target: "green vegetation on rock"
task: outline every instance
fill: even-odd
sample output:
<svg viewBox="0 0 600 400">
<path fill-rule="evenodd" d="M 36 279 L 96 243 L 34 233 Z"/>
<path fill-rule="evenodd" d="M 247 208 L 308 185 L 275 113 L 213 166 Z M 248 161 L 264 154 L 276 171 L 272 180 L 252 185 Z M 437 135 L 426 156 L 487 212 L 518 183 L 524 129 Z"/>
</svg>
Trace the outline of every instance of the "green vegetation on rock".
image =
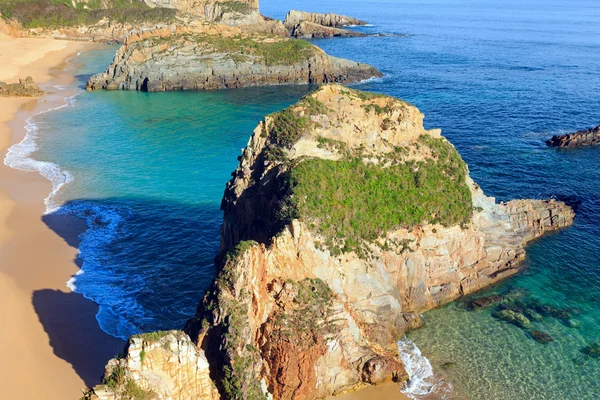
<svg viewBox="0 0 600 400">
<path fill-rule="evenodd" d="M 156 394 L 155 392 L 142 389 L 134 380 L 126 376 L 124 368 L 117 364 L 112 370 L 110 375 L 104 379 L 103 383 L 121 396 L 119 398 L 130 400 L 150 400 L 156 398 Z M 83 399 L 86 399 L 85 395 Z"/>
<path fill-rule="evenodd" d="M 397 163 L 387 167 L 365 162 L 357 154 L 338 161 L 315 159 L 305 160 L 290 168 L 291 190 L 290 194 L 299 216 L 321 233 L 327 246 L 333 254 L 355 251 L 360 256 L 366 256 L 365 243 L 373 243 L 387 232 L 402 228 L 410 228 L 422 223 L 441 224 L 445 226 L 465 225 L 472 215 L 472 203 L 471 194 L 465 180 L 467 171 L 466 165 L 452 145 L 445 140 L 422 136 L 416 145 L 429 147 L 433 157 L 424 161 Z"/>
<path fill-rule="evenodd" d="M 0 4 L 0 11 L 4 18 L 15 18 L 26 28 L 51 28 L 72 27 L 82 25 L 93 25 L 105 18 L 113 22 L 126 23 L 153 22 L 166 22 L 174 19 L 177 10 L 164 8 L 151 8 L 143 2 L 134 0 L 120 0 L 104 1 L 94 0 L 87 3 L 77 2 L 75 8 L 69 0 L 3 0 Z M 102 3 L 106 4 L 108 8 L 102 8 Z"/>
<path fill-rule="evenodd" d="M 228 1 L 222 2 L 220 4 L 224 13 L 232 13 L 247 14 L 252 10 L 251 6 L 247 3 L 238 1 Z"/>
<path fill-rule="evenodd" d="M 197 41 L 211 45 L 216 51 L 223 52 L 235 56 L 235 60 L 242 61 L 250 56 L 259 58 L 265 64 L 270 66 L 275 65 L 292 65 L 307 60 L 315 54 L 316 47 L 310 43 L 306 41 L 298 39 L 285 39 L 268 37 L 260 39 L 244 37 L 240 35 L 231 37 L 220 35 L 195 35 Z M 194 35 L 189 35 L 188 38 L 193 39 Z"/>
</svg>

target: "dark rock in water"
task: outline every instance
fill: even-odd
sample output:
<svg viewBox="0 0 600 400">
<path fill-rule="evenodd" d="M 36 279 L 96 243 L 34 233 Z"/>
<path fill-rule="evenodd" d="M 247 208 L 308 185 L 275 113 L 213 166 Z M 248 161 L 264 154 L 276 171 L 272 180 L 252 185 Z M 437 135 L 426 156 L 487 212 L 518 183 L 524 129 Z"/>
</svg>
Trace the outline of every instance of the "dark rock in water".
<svg viewBox="0 0 600 400">
<path fill-rule="evenodd" d="M 566 148 L 570 148 L 600 144 L 600 126 L 591 129 L 579 131 L 571 134 L 561 135 L 556 135 L 554 136 L 546 142 L 548 146 Z"/>
<path fill-rule="evenodd" d="M 304 21 L 293 27 L 290 33 L 291 37 L 308 39 L 313 38 L 322 38 L 345 37 L 364 37 L 369 35 L 363 33 L 346 29 L 325 26 L 309 22 Z"/>
<path fill-rule="evenodd" d="M 502 295 L 491 295 L 489 296 L 488 296 L 472 300 L 469 304 L 469 308 L 472 310 L 475 310 L 488 307 L 489 306 L 496 304 L 502 301 L 503 297 Z"/>
<path fill-rule="evenodd" d="M 543 316 L 534 310 L 529 308 L 525 308 L 523 311 L 524 315 L 531 320 L 538 322 L 542 321 L 543 320 Z"/>
<path fill-rule="evenodd" d="M 553 307 L 548 305 L 542 304 L 538 304 L 535 306 L 535 310 L 544 316 L 564 320 L 570 319 L 573 316 L 569 309 L 561 309 Z"/>
<path fill-rule="evenodd" d="M 494 317 L 514 325 L 523 329 L 528 329 L 531 325 L 530 320 L 522 314 L 512 310 L 505 309 L 503 310 L 497 311 L 493 313 Z"/>
<path fill-rule="evenodd" d="M 35 97 L 43 95 L 44 93 L 34 82 L 30 76 L 25 79 L 19 79 L 19 83 L 15 83 L 9 84 L 0 81 L 0 97 Z"/>
<path fill-rule="evenodd" d="M 585 347 L 580 351 L 591 358 L 600 358 L 600 341 Z"/>
<path fill-rule="evenodd" d="M 441 363 L 440 367 L 445 370 L 454 369 L 452 368 L 456 367 L 456 363 L 454 362 L 447 362 L 442 364 Z"/>
<path fill-rule="evenodd" d="M 553 337 L 550 335 L 544 332 L 536 330 L 532 330 L 530 331 L 529 332 L 529 336 L 534 340 L 540 343 L 549 343 L 554 341 Z"/>
</svg>

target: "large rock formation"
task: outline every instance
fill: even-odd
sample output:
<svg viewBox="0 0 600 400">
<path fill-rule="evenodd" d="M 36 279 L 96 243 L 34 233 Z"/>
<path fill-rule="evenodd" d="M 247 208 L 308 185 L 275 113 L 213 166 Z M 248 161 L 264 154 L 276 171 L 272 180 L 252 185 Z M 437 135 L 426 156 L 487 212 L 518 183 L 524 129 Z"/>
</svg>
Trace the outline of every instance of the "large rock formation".
<svg viewBox="0 0 600 400">
<path fill-rule="evenodd" d="M 356 37 L 367 36 L 366 34 L 341 28 L 348 26 L 355 26 L 366 25 L 367 23 L 358 19 L 341 15 L 333 14 L 328 14 L 310 13 L 292 10 L 287 15 L 284 21 L 284 26 L 289 30 L 291 37 L 304 38 L 320 38 L 343 37 Z"/>
<path fill-rule="evenodd" d="M 469 178 L 467 166 L 439 130 L 424 130 L 422 115 L 414 106 L 390 97 L 356 91 L 337 85 L 326 85 L 286 110 L 266 117 L 255 130 L 223 197 L 222 253 L 217 260 L 218 274 L 185 330 L 200 349 L 193 347 L 188 337 L 180 333 L 155 333 L 131 340 L 125 359 L 110 361 L 104 383 L 88 393 L 88 398 L 120 400 L 136 392 L 148 399 L 314 399 L 391 380 L 404 383 L 408 377 L 398 356 L 397 340 L 408 330 L 420 326 L 419 313 L 441 305 L 518 272 L 526 243 L 540 235 L 570 225 L 575 215 L 570 207 L 555 200 L 516 200 L 498 205 Z M 208 381 L 207 360 L 212 382 Z"/>
<path fill-rule="evenodd" d="M 44 93 L 34 82 L 30 76 L 25 79 L 19 79 L 19 82 L 17 83 L 8 84 L 0 81 L 0 97 L 35 97 L 43 95 Z"/>
<path fill-rule="evenodd" d="M 116 358 L 108 362 L 102 384 L 86 391 L 84 399 L 111 400 L 141 399 L 150 400 L 219 400 L 220 396 L 209 376 L 209 364 L 202 350 L 198 350 L 188 336 L 181 332 L 172 331 L 170 332 L 159 332 L 135 336 L 130 339 L 126 347 L 125 355 L 121 358 Z"/>
<path fill-rule="evenodd" d="M 337 85 L 326 85 L 285 111 L 266 117 L 253 134 L 223 197 L 224 223 L 221 230 L 223 255 L 218 262 L 219 274 L 185 330 L 205 351 L 211 366 L 211 374 L 224 398 L 314 399 L 391 380 L 403 382 L 408 378 L 398 357 L 396 341 L 409 329 L 420 326 L 420 313 L 492 284 L 519 271 L 519 263 L 525 256 L 524 244 L 546 232 L 569 226 L 575 215 L 569 206 L 555 200 L 517 200 L 501 204 L 486 196 L 469 177 L 467 167 L 451 144 L 436 130 L 423 129 L 423 115 L 413 106 L 394 98 L 355 91 Z"/>
<path fill-rule="evenodd" d="M 547 145 L 554 147 L 571 148 L 594 145 L 600 144 L 600 126 L 586 130 L 578 131 L 579 132 L 563 135 L 556 135 L 547 141 Z"/>
<path fill-rule="evenodd" d="M 95 75 L 88 80 L 87 89 L 161 91 L 195 89 L 215 89 L 265 85 L 339 82 L 343 83 L 359 81 L 372 77 L 381 76 L 380 72 L 368 65 L 330 56 L 317 47 L 305 41 L 259 34 L 248 34 L 238 28 L 219 25 L 206 24 L 192 27 L 163 28 L 131 35 L 123 47 L 118 50 L 112 63 L 104 73 Z"/>
</svg>

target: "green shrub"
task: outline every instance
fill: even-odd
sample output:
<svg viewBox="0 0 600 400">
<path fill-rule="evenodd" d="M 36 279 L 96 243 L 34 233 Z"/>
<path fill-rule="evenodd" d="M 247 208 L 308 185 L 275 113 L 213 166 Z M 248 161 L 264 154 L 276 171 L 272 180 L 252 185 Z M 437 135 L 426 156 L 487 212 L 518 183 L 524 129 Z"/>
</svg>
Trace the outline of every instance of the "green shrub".
<svg viewBox="0 0 600 400">
<path fill-rule="evenodd" d="M 473 212 L 471 194 L 465 180 L 467 169 L 465 164 L 451 144 L 444 140 L 423 136 L 419 141 L 421 146 L 428 146 L 434 158 L 424 161 L 395 164 L 387 168 L 362 161 L 359 157 L 348 157 L 340 161 L 309 159 L 299 163 L 289 171 L 292 182 L 291 196 L 301 218 L 313 223 L 326 239 L 326 244 L 334 255 L 355 250 L 360 256 L 366 256 L 364 242 L 373 242 L 388 232 L 404 227 L 409 228 L 422 223 L 440 224 L 447 226 L 467 224 Z"/>
</svg>

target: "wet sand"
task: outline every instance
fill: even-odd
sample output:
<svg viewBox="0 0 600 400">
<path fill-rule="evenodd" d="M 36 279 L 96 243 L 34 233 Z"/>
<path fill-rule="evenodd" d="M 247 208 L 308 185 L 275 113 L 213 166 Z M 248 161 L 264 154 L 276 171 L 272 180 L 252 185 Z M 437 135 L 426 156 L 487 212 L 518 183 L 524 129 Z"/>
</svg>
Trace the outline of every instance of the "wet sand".
<svg viewBox="0 0 600 400">
<path fill-rule="evenodd" d="M 66 283 L 78 270 L 77 259 L 78 236 L 85 228 L 83 221 L 70 217 L 44 216 L 45 208 L 44 200 L 52 189 L 50 182 L 35 172 L 18 171 L 1 164 L 0 169 L 0 322 L 0 385 L 3 399 L 76 399 L 81 397 L 81 389 L 99 382 L 106 361 L 121 351 L 124 343 L 102 332 L 95 318 L 98 306 L 66 288 Z M 64 71 L 65 61 L 80 51 L 92 48 L 97 45 L 49 39 L 20 38 L 13 39 L 2 36 L 0 40 L 0 80 L 11 83 L 30 75 L 49 94 L 38 99 L 0 98 L 0 147 L 3 159 L 9 146 L 22 140 L 25 134 L 26 119 L 37 112 L 64 104 L 64 93 L 54 93 L 53 85 L 67 83 L 73 79 Z"/>
</svg>

